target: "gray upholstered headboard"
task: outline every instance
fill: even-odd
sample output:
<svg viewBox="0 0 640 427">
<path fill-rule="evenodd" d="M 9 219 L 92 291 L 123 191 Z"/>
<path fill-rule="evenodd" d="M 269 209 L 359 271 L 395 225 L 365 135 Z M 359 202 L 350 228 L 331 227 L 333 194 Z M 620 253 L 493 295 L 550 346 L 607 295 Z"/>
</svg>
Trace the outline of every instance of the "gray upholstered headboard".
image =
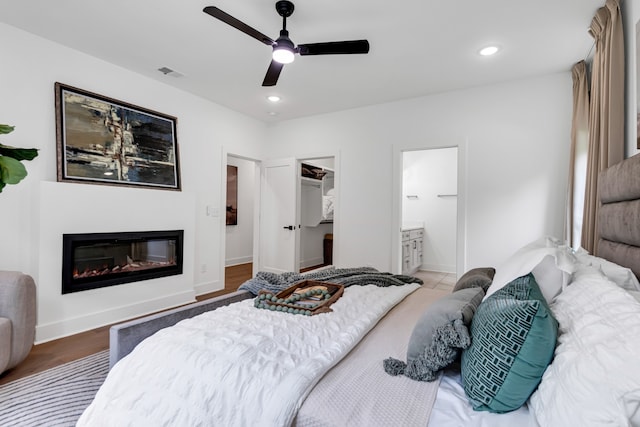
<svg viewBox="0 0 640 427">
<path fill-rule="evenodd" d="M 637 277 L 640 277 L 640 154 L 624 160 L 600 173 L 599 178 L 599 186 L 601 206 L 598 215 L 598 230 L 599 238 L 596 250 L 596 255 L 631 269 Z"/>
</svg>

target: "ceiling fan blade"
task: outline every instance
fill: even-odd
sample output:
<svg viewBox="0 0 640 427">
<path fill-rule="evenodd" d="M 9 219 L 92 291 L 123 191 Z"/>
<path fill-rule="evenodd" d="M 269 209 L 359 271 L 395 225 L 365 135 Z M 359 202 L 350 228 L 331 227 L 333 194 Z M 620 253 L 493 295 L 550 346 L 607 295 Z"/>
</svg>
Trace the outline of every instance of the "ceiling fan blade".
<svg viewBox="0 0 640 427">
<path fill-rule="evenodd" d="M 284 64 L 272 60 L 266 73 L 262 86 L 275 86 L 278 80 L 280 74 L 283 68 Z"/>
<path fill-rule="evenodd" d="M 366 40 L 352 40 L 348 41 L 328 42 L 320 43 L 304 44 L 298 45 L 298 52 L 301 56 L 310 55 L 348 54 L 365 54 L 369 52 L 369 42 Z"/>
<path fill-rule="evenodd" d="M 246 24 L 214 6 L 207 6 L 202 11 L 212 16 L 250 36 L 267 45 L 271 46 L 275 43 L 272 39 Z"/>
</svg>

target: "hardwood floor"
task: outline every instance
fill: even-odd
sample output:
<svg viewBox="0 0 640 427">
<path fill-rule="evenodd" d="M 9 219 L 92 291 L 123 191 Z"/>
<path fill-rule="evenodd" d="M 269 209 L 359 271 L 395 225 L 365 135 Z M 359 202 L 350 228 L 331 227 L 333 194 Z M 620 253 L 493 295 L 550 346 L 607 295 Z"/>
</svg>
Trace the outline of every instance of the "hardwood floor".
<svg viewBox="0 0 640 427">
<path fill-rule="evenodd" d="M 105 350 L 109 349 L 109 329 L 111 325 L 102 327 L 67 337 L 40 344 L 34 346 L 25 360 L 16 367 L 0 375 L 0 385 L 4 384 L 65 363 Z M 225 286 L 223 290 L 197 296 L 195 300 L 200 301 L 235 291 L 245 281 L 252 277 L 252 263 L 226 267 L 225 272 Z"/>
</svg>

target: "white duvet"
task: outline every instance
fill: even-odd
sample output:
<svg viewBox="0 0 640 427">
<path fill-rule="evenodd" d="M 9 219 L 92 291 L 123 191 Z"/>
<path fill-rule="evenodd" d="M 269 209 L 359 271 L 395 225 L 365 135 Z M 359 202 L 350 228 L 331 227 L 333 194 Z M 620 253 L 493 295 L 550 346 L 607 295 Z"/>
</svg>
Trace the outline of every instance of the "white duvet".
<svg viewBox="0 0 640 427">
<path fill-rule="evenodd" d="M 342 297 L 332 306 L 334 312 L 312 316 L 293 315 L 253 308 L 253 300 L 246 300 L 185 320 L 146 339 L 129 355 L 115 365 L 92 403 L 78 420 L 78 426 L 289 426 L 306 396 L 321 377 L 350 351 L 385 313 L 420 286 L 416 284 L 383 288 L 371 285 L 347 287 Z"/>
<path fill-rule="evenodd" d="M 586 426 L 640 426 L 640 345 L 640 304 L 628 293 L 607 279 L 598 271 L 589 267 L 581 267 L 581 271 L 576 272 L 572 284 L 556 298 L 551 308 L 560 324 L 558 343 L 553 361 L 544 374 L 541 384 L 530 400 L 530 407 L 538 424 L 545 427 Z"/>
</svg>

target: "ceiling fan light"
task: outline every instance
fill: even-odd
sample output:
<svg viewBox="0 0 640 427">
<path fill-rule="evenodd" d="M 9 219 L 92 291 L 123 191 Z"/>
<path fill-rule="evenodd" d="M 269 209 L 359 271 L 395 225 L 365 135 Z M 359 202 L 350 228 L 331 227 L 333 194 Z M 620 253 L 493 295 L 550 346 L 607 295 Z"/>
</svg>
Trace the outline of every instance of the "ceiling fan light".
<svg viewBox="0 0 640 427">
<path fill-rule="evenodd" d="M 284 29 L 280 31 L 280 37 L 276 41 L 273 47 L 273 51 L 272 56 L 273 60 L 282 64 L 288 64 L 294 61 L 295 47 L 292 41 L 288 36 L 288 32 Z"/>
<path fill-rule="evenodd" d="M 294 53 L 291 49 L 286 46 L 278 46 L 273 49 L 272 57 L 274 61 L 278 62 L 282 64 L 288 64 L 294 61 L 294 57 L 295 57 Z"/>
<path fill-rule="evenodd" d="M 294 62 L 294 53 L 290 50 L 286 48 L 275 48 L 272 55 L 273 60 L 282 64 L 288 64 Z"/>
</svg>

